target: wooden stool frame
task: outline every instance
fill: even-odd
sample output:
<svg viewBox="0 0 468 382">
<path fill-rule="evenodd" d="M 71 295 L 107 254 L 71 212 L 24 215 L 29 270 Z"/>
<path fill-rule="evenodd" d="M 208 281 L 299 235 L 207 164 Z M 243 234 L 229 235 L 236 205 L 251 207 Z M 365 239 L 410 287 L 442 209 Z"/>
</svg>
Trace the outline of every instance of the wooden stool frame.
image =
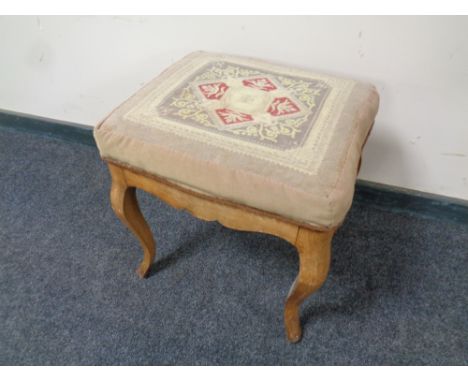
<svg viewBox="0 0 468 382">
<path fill-rule="evenodd" d="M 286 299 L 284 313 L 284 323 L 287 337 L 290 342 L 297 342 L 301 339 L 302 333 L 300 321 L 300 308 L 303 301 L 322 286 L 328 274 L 331 256 L 331 244 L 336 228 L 323 231 L 299 223 L 274 214 L 205 195 L 182 187 L 163 178 L 144 173 L 107 159 L 107 163 L 112 177 L 111 193 L 110 197 L 113 210 L 120 219 L 135 235 L 139 240 L 144 252 L 143 258 L 137 270 L 140 277 L 146 277 L 154 260 L 156 247 L 151 231 L 140 210 L 136 196 L 136 188 L 143 190 L 158 197 L 173 207 L 186 210 L 198 218 L 209 221 L 216 221 L 229 228 L 245 231 L 261 232 L 271 234 L 285 239 L 297 248 L 299 256 L 299 271 Z"/>
</svg>

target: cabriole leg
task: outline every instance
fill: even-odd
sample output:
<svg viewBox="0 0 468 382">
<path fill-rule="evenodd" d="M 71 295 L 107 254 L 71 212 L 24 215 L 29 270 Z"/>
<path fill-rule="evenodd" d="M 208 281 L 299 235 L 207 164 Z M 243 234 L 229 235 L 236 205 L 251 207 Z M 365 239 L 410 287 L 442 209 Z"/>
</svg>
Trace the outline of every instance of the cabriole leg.
<svg viewBox="0 0 468 382">
<path fill-rule="evenodd" d="M 285 326 L 288 340 L 292 342 L 297 342 L 301 339 L 302 333 L 300 322 L 300 306 L 305 299 L 320 288 L 326 279 L 329 269 L 331 254 L 331 243 L 334 232 L 333 230 L 322 232 L 312 230 L 300 227 L 296 241 L 296 247 L 299 253 L 299 272 L 291 288 L 286 301 L 284 315 Z"/>
<path fill-rule="evenodd" d="M 113 210 L 120 219 L 135 235 L 139 240 L 144 252 L 144 257 L 137 270 L 137 272 L 141 278 L 148 276 L 149 270 L 154 259 L 155 255 L 155 243 L 150 229 L 140 210 L 136 196 L 136 191 L 135 187 L 129 187 L 126 182 L 124 170 L 109 163 L 109 168 L 112 179 L 112 184 L 110 196 Z"/>
</svg>

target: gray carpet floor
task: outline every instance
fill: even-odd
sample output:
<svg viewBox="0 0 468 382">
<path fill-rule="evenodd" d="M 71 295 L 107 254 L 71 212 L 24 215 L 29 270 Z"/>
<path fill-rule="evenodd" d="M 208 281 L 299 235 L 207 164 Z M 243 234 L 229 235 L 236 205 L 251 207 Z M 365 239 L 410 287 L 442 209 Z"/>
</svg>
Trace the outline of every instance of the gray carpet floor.
<svg viewBox="0 0 468 382">
<path fill-rule="evenodd" d="M 150 278 L 141 281 L 134 272 L 141 255 L 139 244 L 114 215 L 108 201 L 110 178 L 95 148 L 16 131 L 0 129 L 0 363 L 17 365 L 80 364 L 285 365 L 294 364 L 317 365 L 468 365 L 468 276 L 468 225 L 355 204 L 333 242 L 333 257 L 330 275 L 322 289 L 305 303 L 302 314 L 304 332 L 303 341 L 293 346 L 286 341 L 282 321 L 283 303 L 299 266 L 295 248 L 286 242 L 269 235 L 238 232 L 223 227 L 215 222 L 204 222 L 164 204 L 155 198 L 138 192 L 142 209 L 157 239 L 158 253 Z"/>
</svg>

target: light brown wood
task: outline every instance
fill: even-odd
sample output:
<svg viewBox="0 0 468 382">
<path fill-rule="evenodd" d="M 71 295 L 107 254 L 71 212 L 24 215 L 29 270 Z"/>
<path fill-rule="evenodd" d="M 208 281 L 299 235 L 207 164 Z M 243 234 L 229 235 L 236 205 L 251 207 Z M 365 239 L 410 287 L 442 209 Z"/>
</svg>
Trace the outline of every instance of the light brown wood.
<svg viewBox="0 0 468 382">
<path fill-rule="evenodd" d="M 302 331 L 300 323 L 300 306 L 305 299 L 320 288 L 323 284 L 328 274 L 331 256 L 331 243 L 334 232 L 333 230 L 326 232 L 319 232 L 300 227 L 295 245 L 299 254 L 299 272 L 290 290 L 286 301 L 284 315 L 284 320 L 288 339 L 292 342 L 296 342 L 300 340 L 302 335 Z"/>
<path fill-rule="evenodd" d="M 217 205 L 232 207 L 236 210 L 241 210 L 256 215 L 273 218 L 276 221 L 287 223 L 289 226 L 309 228 L 313 230 L 326 231 L 329 229 L 322 226 L 316 226 L 302 222 L 298 222 L 287 217 L 231 201 L 226 199 L 215 197 L 211 195 L 202 193 L 186 187 L 162 177 L 155 175 L 108 158 L 103 158 L 108 164 L 123 169 L 127 175 L 127 179 L 132 179 L 136 185 L 137 188 L 141 188 L 137 185 L 143 181 L 146 183 L 155 183 L 150 181 L 156 181 L 157 186 L 156 189 L 158 189 L 162 186 L 167 186 L 171 189 L 182 191 L 184 195 L 193 196 L 197 199 L 201 199 L 213 202 Z M 159 197 L 161 197 L 148 190 L 147 191 Z M 295 241 L 290 243 L 294 244 Z"/>
<path fill-rule="evenodd" d="M 142 276 L 146 276 L 153 260 L 155 246 L 151 232 L 139 209 L 134 189 L 139 188 L 156 196 L 175 208 L 186 210 L 198 218 L 209 221 L 217 221 L 227 227 L 238 230 L 268 233 L 283 238 L 298 248 L 300 266 L 298 275 L 290 290 L 285 306 L 284 319 L 287 337 L 292 342 L 298 342 L 302 334 L 299 317 L 300 306 L 305 299 L 322 285 L 326 278 L 329 269 L 331 245 L 334 229 L 323 231 L 314 230 L 297 223 L 293 223 L 284 219 L 279 219 L 271 214 L 245 206 L 234 204 L 224 200 L 218 200 L 203 194 L 182 187 L 167 180 L 149 176 L 109 161 L 108 165 L 112 176 L 111 202 L 114 210 L 119 217 L 134 233 L 138 238 L 144 250 L 144 258 L 137 272 Z"/>
<path fill-rule="evenodd" d="M 137 273 L 142 277 L 147 277 L 155 256 L 155 243 L 150 229 L 140 210 L 136 196 L 136 191 L 135 187 L 129 186 L 126 180 L 124 172 L 120 167 L 109 165 L 112 180 L 112 184 L 110 197 L 113 210 L 120 219 L 135 235 L 139 240 L 144 252 L 144 258 L 137 269 Z"/>
<path fill-rule="evenodd" d="M 222 204 L 201 194 L 197 195 L 192 191 L 184 190 L 164 182 L 159 181 L 134 172 L 128 169 L 122 169 L 127 183 L 131 186 L 144 190 L 158 197 L 165 202 L 178 209 L 182 209 L 187 211 L 199 218 L 208 221 L 216 221 L 229 228 L 245 231 L 261 232 L 270 234 L 281 237 L 295 245 L 298 230 L 298 226 L 293 224 L 282 221 L 265 214 L 253 213 L 242 208 L 226 204 Z"/>
</svg>

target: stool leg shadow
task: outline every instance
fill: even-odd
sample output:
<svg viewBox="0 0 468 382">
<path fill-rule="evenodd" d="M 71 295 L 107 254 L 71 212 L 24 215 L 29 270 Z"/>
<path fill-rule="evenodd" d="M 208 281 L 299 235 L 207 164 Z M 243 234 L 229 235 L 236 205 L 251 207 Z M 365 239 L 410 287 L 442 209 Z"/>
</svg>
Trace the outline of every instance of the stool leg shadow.
<svg viewBox="0 0 468 382">
<path fill-rule="evenodd" d="M 121 221 L 132 231 L 139 240 L 144 252 L 144 257 L 137 269 L 138 275 L 143 278 L 147 277 L 155 256 L 155 242 L 151 231 L 147 223 L 140 210 L 136 196 L 136 191 L 135 187 L 128 187 L 125 177 L 121 169 L 113 165 L 109 165 L 112 181 L 110 196 L 112 208 Z"/>
</svg>

